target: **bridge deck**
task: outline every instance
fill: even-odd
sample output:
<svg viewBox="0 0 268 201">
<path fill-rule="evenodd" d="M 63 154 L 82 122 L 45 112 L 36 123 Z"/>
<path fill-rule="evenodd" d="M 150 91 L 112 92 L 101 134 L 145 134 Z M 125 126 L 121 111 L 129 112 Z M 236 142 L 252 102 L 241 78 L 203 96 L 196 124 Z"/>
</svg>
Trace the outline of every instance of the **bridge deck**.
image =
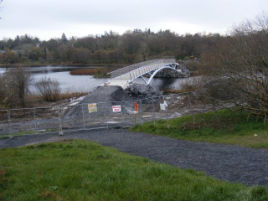
<svg viewBox="0 0 268 201">
<path fill-rule="evenodd" d="M 164 59 L 158 59 L 150 60 L 131 65 L 111 72 L 110 74 L 112 79 L 106 84 L 111 85 L 115 85 L 123 87 L 121 88 L 125 88 L 128 86 L 129 82 L 134 80 L 139 77 L 148 73 L 156 70 L 166 65 L 175 63 L 175 59 L 173 58 L 166 58 Z"/>
<path fill-rule="evenodd" d="M 175 59 L 173 58 L 164 58 L 160 59 L 155 59 L 142 62 L 141 62 L 124 67 L 116 70 L 109 73 L 111 76 L 111 78 L 114 78 L 119 76 L 125 74 L 142 67 L 154 65 L 159 64 L 164 65 L 172 63 L 175 63 Z"/>
</svg>

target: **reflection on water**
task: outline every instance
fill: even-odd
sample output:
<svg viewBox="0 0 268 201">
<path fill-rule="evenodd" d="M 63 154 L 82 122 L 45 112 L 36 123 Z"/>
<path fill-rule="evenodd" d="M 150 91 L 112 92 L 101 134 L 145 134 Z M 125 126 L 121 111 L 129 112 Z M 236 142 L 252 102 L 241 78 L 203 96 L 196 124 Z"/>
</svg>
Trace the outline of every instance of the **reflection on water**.
<svg viewBox="0 0 268 201">
<path fill-rule="evenodd" d="M 86 75 L 71 75 L 69 72 L 73 69 L 77 68 L 79 67 L 74 67 L 54 66 L 48 66 L 44 67 L 25 67 L 24 69 L 32 74 L 32 80 L 30 88 L 31 93 L 36 93 L 37 91 L 34 85 L 37 81 L 39 81 L 43 78 L 49 78 L 55 80 L 56 80 L 60 83 L 60 87 L 63 93 L 64 92 L 87 92 L 91 91 L 98 86 L 107 81 L 107 79 L 96 79 L 92 76 Z M 4 73 L 5 72 L 5 68 L 0 68 L 0 73 Z"/>
<path fill-rule="evenodd" d="M 98 86 L 105 82 L 106 82 L 107 79 L 96 79 L 92 76 L 85 75 L 79 76 L 81 75 L 75 75 L 77 76 L 72 75 L 67 71 L 65 72 L 57 72 L 43 73 L 33 74 L 33 83 L 37 82 L 43 78 L 49 78 L 55 80 L 57 80 L 60 84 L 61 90 L 64 92 L 87 92 L 91 91 Z M 32 86 L 29 91 L 36 92 L 35 88 L 32 84 Z"/>
<path fill-rule="evenodd" d="M 26 70 L 32 73 L 32 83 L 29 90 L 33 93 L 36 93 L 36 90 L 33 84 L 43 78 L 48 78 L 56 80 L 60 83 L 61 90 L 64 92 L 89 92 L 93 90 L 98 86 L 106 82 L 108 79 L 105 78 L 101 79 L 96 79 L 92 76 L 84 75 L 72 75 L 68 72 L 73 69 L 78 68 L 78 67 L 51 66 L 44 67 L 25 67 Z M 177 79 L 173 78 L 168 78 L 164 79 L 160 78 L 156 78 L 152 80 L 151 85 L 156 88 L 160 90 L 167 89 L 180 89 L 180 86 L 185 83 L 193 80 L 193 78 L 181 78 Z M 135 82 L 140 83 L 144 83 L 143 79 L 139 79 Z M 0 73 L 4 73 L 6 68 L 0 68 Z"/>
</svg>

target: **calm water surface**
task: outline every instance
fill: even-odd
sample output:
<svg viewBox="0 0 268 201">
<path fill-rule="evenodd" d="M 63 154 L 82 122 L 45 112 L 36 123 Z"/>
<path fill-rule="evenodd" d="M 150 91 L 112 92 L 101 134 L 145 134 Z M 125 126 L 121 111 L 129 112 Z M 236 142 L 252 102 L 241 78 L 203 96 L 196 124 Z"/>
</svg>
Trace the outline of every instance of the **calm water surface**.
<svg viewBox="0 0 268 201">
<path fill-rule="evenodd" d="M 46 66 L 42 67 L 24 67 L 27 71 L 31 72 L 32 76 L 32 80 L 30 90 L 33 94 L 37 92 L 34 86 L 35 83 L 43 78 L 48 78 L 56 80 L 60 83 L 60 87 L 63 92 L 89 92 L 93 90 L 98 86 L 109 80 L 105 78 L 97 79 L 92 76 L 86 75 L 71 75 L 70 72 L 71 70 L 79 67 L 52 66 L 51 66 Z M 195 78 L 167 79 L 154 78 L 151 84 L 152 86 L 158 89 L 179 89 L 183 83 L 191 81 Z M 4 68 L 0 68 L 0 73 L 4 73 L 6 69 Z M 145 83 L 140 79 L 136 81 L 139 83 Z"/>
</svg>

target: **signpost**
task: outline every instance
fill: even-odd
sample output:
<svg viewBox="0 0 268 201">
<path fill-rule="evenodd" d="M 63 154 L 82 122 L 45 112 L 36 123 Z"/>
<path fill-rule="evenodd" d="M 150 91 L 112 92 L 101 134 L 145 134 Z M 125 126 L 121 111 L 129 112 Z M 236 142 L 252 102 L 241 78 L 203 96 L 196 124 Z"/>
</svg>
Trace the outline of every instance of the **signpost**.
<svg viewBox="0 0 268 201">
<path fill-rule="evenodd" d="M 134 115 L 134 119 L 135 125 L 137 120 L 136 113 L 137 115 L 139 108 L 139 106 L 137 102 L 138 101 L 134 101 L 134 108 L 135 112 Z"/>
<path fill-rule="evenodd" d="M 134 108 L 136 113 L 138 113 L 139 107 L 139 106 L 136 100 L 134 103 Z"/>
<path fill-rule="evenodd" d="M 164 99 L 163 103 L 160 103 L 160 110 L 165 111 L 166 111 L 167 116 L 168 114 L 168 110 L 167 112 L 168 108 L 168 105 L 166 101 Z M 167 123 L 167 128 L 169 128 L 168 116 L 166 117 L 167 119 L 166 118 Z"/>
</svg>

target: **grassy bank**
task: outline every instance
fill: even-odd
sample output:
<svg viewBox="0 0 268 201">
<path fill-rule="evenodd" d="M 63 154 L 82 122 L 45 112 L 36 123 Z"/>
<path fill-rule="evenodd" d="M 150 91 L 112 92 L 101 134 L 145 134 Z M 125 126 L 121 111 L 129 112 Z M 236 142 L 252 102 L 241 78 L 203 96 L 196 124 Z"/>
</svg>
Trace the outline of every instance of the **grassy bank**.
<svg viewBox="0 0 268 201">
<path fill-rule="evenodd" d="M 59 94 L 58 97 L 57 101 L 65 100 L 67 99 L 76 98 L 87 95 L 89 93 L 85 92 L 63 92 Z M 27 98 L 28 102 L 30 100 L 33 100 L 33 102 L 44 101 L 42 96 L 37 94 L 35 95 L 29 95 Z"/>
<path fill-rule="evenodd" d="M 83 68 L 81 69 L 75 69 L 70 71 L 70 74 L 73 75 L 92 75 L 96 78 L 107 78 L 109 77 L 108 72 L 109 72 L 111 71 L 107 68 Z"/>
<path fill-rule="evenodd" d="M 36 94 L 34 94 L 26 96 L 25 100 L 26 104 L 26 107 L 49 107 L 56 104 L 60 104 L 64 102 L 68 102 L 70 98 L 76 98 L 87 95 L 89 93 L 83 92 L 63 92 L 65 93 L 60 93 L 55 101 L 53 101 L 49 102 L 43 99 L 45 98 L 40 95 Z"/>
<path fill-rule="evenodd" d="M 217 143 L 236 144 L 234 145 L 246 146 L 254 148 L 267 148 L 267 123 L 264 125 L 263 119 L 257 119 L 256 117 L 250 116 L 246 111 L 241 111 L 221 110 L 221 111 L 205 113 L 206 114 L 198 114 L 190 116 L 185 116 L 180 118 L 172 119 L 167 121 L 163 120 L 156 121 L 156 125 L 154 127 L 154 122 L 145 123 L 145 124 L 136 126 L 131 129 L 132 131 L 143 132 L 159 135 L 167 136 L 179 139 L 195 141 L 201 141 Z"/>
<path fill-rule="evenodd" d="M 52 101 L 47 101 L 39 94 L 31 94 L 26 96 L 25 99 L 25 106 L 23 107 L 19 105 L 12 106 L 6 105 L 8 104 L 2 105 L 0 103 L 0 109 L 12 109 L 25 108 L 44 107 L 51 107 L 56 105 L 57 104 L 67 103 L 70 102 L 70 99 L 74 99 L 78 98 L 82 96 L 88 95 L 88 93 L 86 92 L 62 92 L 64 93 L 60 93 L 57 97 L 56 100 Z"/>
<path fill-rule="evenodd" d="M 183 170 L 163 164 L 153 162 L 147 159 L 122 153 L 114 149 L 101 146 L 90 142 L 89 141 L 69 141 L 32 146 L 20 148 L 4 149 L 0 150 L 0 200 L 25 200 L 29 201 L 42 200 L 148 200 L 245 200 L 267 200 L 267 194 L 264 187 L 255 187 L 251 188 L 238 184 L 230 183 L 217 180 L 202 173 L 191 170 Z"/>
</svg>

